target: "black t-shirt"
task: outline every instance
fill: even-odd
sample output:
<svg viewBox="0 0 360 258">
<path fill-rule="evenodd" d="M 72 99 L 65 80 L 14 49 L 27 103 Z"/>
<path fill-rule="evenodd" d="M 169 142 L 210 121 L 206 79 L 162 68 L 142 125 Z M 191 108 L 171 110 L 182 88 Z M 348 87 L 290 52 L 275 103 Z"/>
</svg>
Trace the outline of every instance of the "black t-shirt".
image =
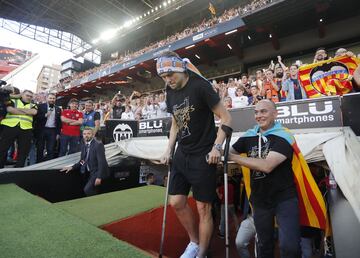
<svg viewBox="0 0 360 258">
<path fill-rule="evenodd" d="M 293 150 L 290 144 L 283 138 L 274 135 L 270 135 L 266 137 L 268 141 L 265 143 L 262 138 L 261 148 L 262 158 L 266 158 L 269 152 L 272 151 L 280 153 L 288 158 L 280 164 L 271 172 L 267 173 L 251 170 L 250 180 L 251 188 L 251 193 L 250 200 L 254 205 L 267 208 L 269 207 L 273 207 L 280 202 L 297 196 L 296 188 L 293 176 L 292 164 Z M 252 137 L 241 137 L 232 147 L 239 153 L 246 153 L 248 157 L 258 158 L 258 136 Z"/>
<path fill-rule="evenodd" d="M 116 119 L 121 119 L 121 114 L 125 111 L 125 107 L 123 106 L 114 106 L 113 109 L 113 118 Z"/>
<path fill-rule="evenodd" d="M 291 80 L 294 84 L 294 98 L 295 100 L 302 99 L 302 94 L 300 86 L 298 79 L 291 79 Z"/>
<path fill-rule="evenodd" d="M 210 83 L 194 75 L 191 75 L 186 85 L 182 88 L 178 90 L 174 90 L 169 87 L 166 88 L 167 96 L 166 102 L 167 106 L 167 111 L 173 115 L 179 129 L 177 138 L 178 140 L 179 147 L 183 152 L 191 154 L 201 154 L 209 152 L 216 138 L 216 133 L 213 113 L 211 109 L 219 103 L 220 99 L 217 93 L 213 89 Z"/>
</svg>

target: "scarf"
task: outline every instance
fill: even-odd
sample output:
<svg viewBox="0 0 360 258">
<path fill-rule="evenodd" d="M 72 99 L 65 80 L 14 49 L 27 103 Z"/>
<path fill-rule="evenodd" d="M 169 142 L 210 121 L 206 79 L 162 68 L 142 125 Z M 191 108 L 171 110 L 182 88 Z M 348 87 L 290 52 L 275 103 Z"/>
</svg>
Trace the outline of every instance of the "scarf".
<svg viewBox="0 0 360 258">
<path fill-rule="evenodd" d="M 188 58 L 181 59 L 181 58 L 175 56 L 171 57 L 165 57 L 158 57 L 156 67 L 158 75 L 160 75 L 164 73 L 173 72 L 179 72 L 183 73 L 187 71 L 193 72 L 193 73 L 206 81 L 210 83 L 205 77 L 203 77 L 199 70 L 194 66 Z"/>
<path fill-rule="evenodd" d="M 262 133 L 259 132 L 259 127 L 257 124 L 253 129 L 249 129 L 242 137 L 250 137 L 259 136 L 259 157 L 261 157 L 261 137 L 266 143 L 268 135 L 274 135 L 284 139 L 292 146 L 293 150 L 292 168 L 294 175 L 294 179 L 298 195 L 299 201 L 300 225 L 318 228 L 325 230 L 327 226 L 327 216 L 325 203 L 322 195 L 301 152 L 297 145 L 294 137 L 287 128 L 283 127 L 280 123 L 276 122 L 273 127 Z M 246 167 L 242 167 L 246 192 L 249 198 L 251 192 L 250 183 L 250 169 Z"/>
</svg>

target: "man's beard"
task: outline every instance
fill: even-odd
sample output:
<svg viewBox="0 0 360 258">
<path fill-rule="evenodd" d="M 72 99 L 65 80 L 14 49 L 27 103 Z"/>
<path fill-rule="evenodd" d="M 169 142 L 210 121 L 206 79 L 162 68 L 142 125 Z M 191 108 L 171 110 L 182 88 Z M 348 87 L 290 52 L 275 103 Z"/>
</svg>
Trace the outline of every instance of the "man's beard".
<svg viewBox="0 0 360 258">
<path fill-rule="evenodd" d="M 283 76 L 283 72 L 279 73 L 276 73 L 276 78 L 282 78 Z"/>
<path fill-rule="evenodd" d="M 92 137 L 84 140 L 87 142 L 88 143 L 94 138 Z"/>
</svg>

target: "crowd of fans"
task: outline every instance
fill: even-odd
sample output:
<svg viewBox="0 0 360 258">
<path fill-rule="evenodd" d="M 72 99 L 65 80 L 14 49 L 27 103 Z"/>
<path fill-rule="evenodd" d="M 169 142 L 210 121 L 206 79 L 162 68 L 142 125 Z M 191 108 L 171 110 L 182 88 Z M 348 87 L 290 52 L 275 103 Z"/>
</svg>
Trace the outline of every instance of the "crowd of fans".
<svg viewBox="0 0 360 258">
<path fill-rule="evenodd" d="M 9 103 L 14 109 L 19 105 L 30 105 L 31 109 L 37 109 L 37 114 L 24 112 L 25 118 L 31 118 L 33 125 L 27 124 L 23 130 L 32 129 L 36 138 L 18 138 L 26 142 L 25 146 L 30 146 L 32 141 L 37 149 L 32 151 L 37 154 L 37 158 L 32 158 L 30 163 L 39 162 L 55 156 L 53 150 L 57 142 L 60 157 L 79 150 L 79 140 L 84 127 L 93 127 L 95 133 L 100 131 L 101 127 L 105 125 L 105 121 L 109 119 L 136 120 L 168 117 L 166 102 L 166 93 L 162 90 L 156 93 L 141 93 L 134 90 L 130 96 L 126 96 L 119 92 L 115 94 L 111 100 L 94 102 L 92 100 L 80 101 L 76 99 L 71 99 L 67 108 L 61 109 L 55 105 L 55 94 L 47 94 L 34 95 L 31 91 L 26 90 L 20 95 L 14 88 L 13 97 L 15 101 Z M 240 78 L 229 78 L 227 82 L 212 80 L 212 87 L 219 94 L 224 106 L 228 109 L 239 108 L 254 105 L 262 99 L 268 99 L 276 103 L 279 102 L 296 100 L 309 98 L 298 77 L 299 67 L 303 64 L 299 60 L 288 67 L 284 64 L 282 59 L 279 55 L 275 64 L 272 60 L 268 67 L 256 70 L 255 74 L 242 74 Z M 360 82 L 360 66 L 354 74 L 341 83 L 351 83 L 355 92 L 359 88 Z M 328 54 L 324 48 L 319 48 L 314 55 L 314 63 L 329 59 Z M 353 53 L 343 48 L 339 48 L 335 53 L 335 57 L 344 56 L 355 57 Z M 16 138 L 22 135 L 22 129 L 16 134 L 12 130 L 10 135 L 6 135 L 7 139 Z M 16 148 L 12 147 L 7 156 L 11 159 Z M 3 122 L 3 127 L 12 126 Z M 48 121 L 47 117 L 51 118 L 52 122 Z M 14 114 L 18 114 L 16 109 Z"/>
<path fill-rule="evenodd" d="M 71 80 L 76 80 L 105 69 L 111 67 L 116 64 L 126 62 L 142 55 L 153 50 L 170 44 L 181 39 L 188 37 L 196 33 L 198 33 L 215 26 L 217 24 L 225 22 L 230 20 L 238 16 L 243 16 L 247 15 L 256 10 L 261 8 L 270 3 L 274 2 L 274 0 L 254 0 L 247 5 L 229 9 L 224 11 L 221 15 L 217 17 L 214 15 L 212 18 L 203 20 L 199 23 L 194 24 L 177 33 L 157 42 L 154 42 L 147 46 L 139 50 L 135 51 L 127 51 L 119 56 L 115 59 L 102 64 L 101 65 L 85 71 L 73 75 L 70 79 L 68 78 L 66 82 L 62 82 L 57 88 L 57 90 L 63 90 L 62 84 L 67 83 Z"/>
<path fill-rule="evenodd" d="M 114 96 L 112 100 L 95 102 L 92 100 L 80 101 L 74 98 L 69 101 L 68 106 L 64 108 L 55 105 L 56 97 L 52 92 L 47 95 L 41 94 L 35 94 L 29 90 L 25 90 L 20 94 L 17 88 L 11 87 L 6 87 L 11 93 L 8 99 L 3 101 L 8 109 L 7 113 L 1 116 L 0 137 L 3 143 L 0 148 L 0 168 L 4 167 L 6 160 L 11 161 L 16 160 L 16 166 L 21 167 L 27 164 L 32 164 L 51 159 L 58 156 L 63 156 L 79 151 L 82 132 L 85 128 L 92 128 L 95 135 L 101 132 L 106 120 L 111 119 L 134 120 L 157 118 L 169 116 L 166 110 L 165 95 L 162 91 L 155 94 L 142 94 L 136 91 L 129 96 L 125 96 L 119 92 Z M 99 138 L 105 135 L 98 134 Z"/>
<path fill-rule="evenodd" d="M 212 85 L 215 91 L 219 94 L 226 108 L 230 109 L 235 108 L 239 108 L 254 105 L 260 100 L 265 98 L 277 102 L 289 101 L 308 98 L 306 93 L 298 78 L 299 67 L 304 64 L 299 60 L 287 67 L 283 62 L 281 56 L 278 56 L 275 64 L 272 60 L 269 66 L 262 69 L 257 69 L 255 73 L 249 75 L 244 73 L 238 78 L 229 78 L 226 82 L 213 80 Z M 129 96 L 125 96 L 119 92 L 111 99 L 99 101 L 94 104 L 94 108 L 100 115 L 100 123 L 102 127 L 107 119 L 121 119 L 136 120 L 156 118 L 169 116 L 166 112 L 166 94 L 163 90 L 155 93 L 142 93 L 135 91 Z M 319 47 L 314 56 L 314 62 L 325 60 L 330 58 L 325 49 Z M 336 52 L 334 58 L 342 55 L 355 56 L 353 53 L 343 48 L 339 48 Z M 34 102 L 39 103 L 45 102 L 46 97 L 42 94 L 34 96 Z M 82 113 L 85 108 L 84 101 L 80 101 L 79 109 Z M 352 76 L 347 79 L 352 82 Z"/>
<path fill-rule="evenodd" d="M 11 122 L 1 124 L 2 138 L 15 139 L 24 147 L 24 141 L 26 147 L 24 153 L 29 153 L 26 148 L 31 146 L 31 142 L 36 148 L 29 152 L 36 153 L 35 158 L 30 158 L 30 164 L 52 158 L 56 156 L 53 152 L 57 145 L 58 155 L 61 156 L 78 151 L 81 132 L 85 127 L 93 127 L 96 134 L 105 125 L 105 121 L 109 119 L 136 120 L 168 117 L 166 102 L 166 94 L 164 90 L 149 94 L 135 91 L 128 97 L 119 92 L 115 94 L 111 100 L 100 101 L 71 99 L 67 107 L 63 109 L 55 105 L 55 95 L 51 93 L 47 95 L 43 94 L 34 94 L 27 89 L 21 94 L 14 87 L 12 99 L 9 103 L 16 115 L 24 116 L 22 120 L 31 120 L 32 125 L 27 124 L 16 133 L 12 131 L 10 135 L 4 135 L 4 128 L 11 126 Z M 243 74 L 238 78 L 230 78 L 226 81 L 212 81 L 212 87 L 219 95 L 226 109 L 239 108 L 254 105 L 262 99 L 268 99 L 276 103 L 279 102 L 296 100 L 309 98 L 299 80 L 298 71 L 303 62 L 299 60 L 287 67 L 279 55 L 276 62 L 271 61 L 269 66 L 258 70 L 253 74 Z M 245 6 L 225 11 L 221 16 L 202 21 L 199 25 L 192 27 L 151 45 L 134 53 L 129 54 L 95 69 L 101 69 L 105 66 L 128 60 L 153 49 L 206 29 L 216 24 L 229 20 L 238 15 L 244 15 L 272 2 L 272 0 L 256 0 Z M 319 48 L 314 55 L 314 63 L 325 60 L 330 58 L 324 48 Z M 355 74 L 346 79 L 353 85 L 354 90 L 358 90 L 360 83 L 360 73 L 358 68 Z M 335 57 L 342 56 L 354 57 L 355 54 L 340 47 L 335 53 Z M 13 159 L 17 146 L 13 141 L 6 151 L 8 159 Z M 23 133 L 29 129 L 33 130 L 35 138 L 30 137 L 22 138 Z M 25 158 L 21 156 L 19 166 L 24 166 Z M 79 78 L 85 74 L 78 74 L 76 77 L 66 79 L 69 80 Z M 26 111 L 25 107 L 35 111 L 31 112 Z M 17 104 L 23 106 L 19 112 Z M 95 70 L 88 70 L 87 75 Z M 0 163 L 0 168 L 5 164 Z M 55 129 L 48 131 L 44 129 Z"/>
<path fill-rule="evenodd" d="M 229 78 L 227 82 L 213 80 L 212 83 L 214 90 L 218 92 L 224 104 L 227 109 L 238 108 L 254 105 L 261 99 L 268 99 L 276 103 L 286 101 L 290 101 L 309 98 L 308 97 L 305 90 L 299 79 L 298 73 L 299 71 L 299 67 L 304 64 L 299 60 L 287 67 L 282 61 L 281 56 L 277 56 L 277 63 L 271 62 L 270 66 L 263 69 L 257 69 L 254 75 L 242 74 L 240 78 Z M 324 48 L 319 48 L 316 52 L 314 58 L 314 63 L 329 59 L 330 58 Z M 355 57 L 355 54 L 343 48 L 339 48 L 336 52 L 334 57 L 344 56 Z M 343 83 L 350 82 L 353 87 L 353 91 L 356 91 L 360 85 L 360 81 L 356 80 L 353 76 L 349 76 Z"/>
</svg>

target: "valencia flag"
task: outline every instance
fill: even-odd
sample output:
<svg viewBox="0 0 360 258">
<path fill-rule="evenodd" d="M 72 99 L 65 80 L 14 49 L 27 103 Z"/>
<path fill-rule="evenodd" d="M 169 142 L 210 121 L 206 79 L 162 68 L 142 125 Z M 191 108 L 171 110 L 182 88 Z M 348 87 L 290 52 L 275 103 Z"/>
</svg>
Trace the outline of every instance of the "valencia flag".
<svg viewBox="0 0 360 258">
<path fill-rule="evenodd" d="M 323 96 L 338 95 L 342 95 L 351 92 L 353 87 L 350 79 L 353 75 L 354 71 L 360 63 L 360 59 L 353 57 L 343 56 L 327 60 L 302 66 L 299 70 L 299 79 L 306 93 L 309 98 L 315 98 Z"/>
<path fill-rule="evenodd" d="M 300 225 L 323 229 L 327 229 L 327 213 L 324 199 L 313 177 L 306 161 L 297 145 L 294 137 L 287 128 L 283 127 L 280 123 L 276 122 L 274 126 L 259 136 L 259 127 L 258 125 L 246 132 L 242 137 L 254 137 L 256 136 L 261 137 L 271 135 L 275 135 L 282 138 L 288 142 L 293 149 L 292 168 L 294 174 L 294 180 L 298 194 L 299 203 Z M 247 197 L 249 197 L 251 193 L 250 178 L 250 169 L 243 166 L 242 169 Z M 242 154 L 240 155 L 246 156 L 246 154 Z"/>
</svg>

